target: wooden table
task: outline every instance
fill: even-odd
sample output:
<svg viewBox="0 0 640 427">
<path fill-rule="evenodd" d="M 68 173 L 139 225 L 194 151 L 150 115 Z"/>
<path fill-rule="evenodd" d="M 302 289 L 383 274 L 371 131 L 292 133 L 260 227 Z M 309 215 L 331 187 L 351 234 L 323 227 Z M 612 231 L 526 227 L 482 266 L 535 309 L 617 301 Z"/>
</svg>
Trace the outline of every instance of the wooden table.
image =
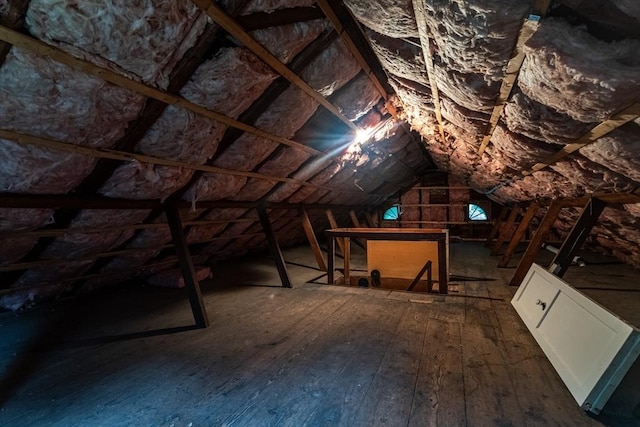
<svg viewBox="0 0 640 427">
<path fill-rule="evenodd" d="M 447 238 L 447 232 L 436 232 L 431 230 L 404 228 L 338 228 L 325 231 L 328 241 L 328 253 L 327 280 L 328 284 L 334 284 L 335 280 L 334 276 L 335 266 L 335 244 L 337 238 L 344 239 L 344 267 L 345 283 L 349 283 L 350 275 L 349 271 L 350 265 L 350 238 L 359 238 L 367 240 L 387 240 L 410 241 L 433 241 L 437 242 L 439 280 L 439 293 L 443 294 L 447 294 L 448 290 L 448 278 L 446 244 Z"/>
</svg>

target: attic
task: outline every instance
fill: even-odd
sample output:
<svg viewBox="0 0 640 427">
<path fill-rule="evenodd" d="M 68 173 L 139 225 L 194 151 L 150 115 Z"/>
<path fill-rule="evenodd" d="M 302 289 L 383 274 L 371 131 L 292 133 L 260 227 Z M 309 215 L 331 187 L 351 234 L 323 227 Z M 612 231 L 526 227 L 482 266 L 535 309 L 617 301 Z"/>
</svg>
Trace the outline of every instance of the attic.
<svg viewBox="0 0 640 427">
<path fill-rule="evenodd" d="M 634 363 L 600 415 L 582 412 L 510 302 L 537 263 L 628 323 L 638 328 L 640 243 L 640 8 L 634 0 L 430 0 L 251 0 L 135 1 L 7 0 L 0 3 L 0 348 L 0 425 L 636 425 L 640 424 L 639 367 Z M 378 290 L 366 256 L 377 233 L 388 230 L 405 235 L 446 234 L 446 246 L 415 280 L 432 267 L 436 284 Z M 415 252 L 393 250 L 387 262 L 405 267 Z M 583 268 L 570 266 L 576 256 L 587 261 Z"/>
</svg>

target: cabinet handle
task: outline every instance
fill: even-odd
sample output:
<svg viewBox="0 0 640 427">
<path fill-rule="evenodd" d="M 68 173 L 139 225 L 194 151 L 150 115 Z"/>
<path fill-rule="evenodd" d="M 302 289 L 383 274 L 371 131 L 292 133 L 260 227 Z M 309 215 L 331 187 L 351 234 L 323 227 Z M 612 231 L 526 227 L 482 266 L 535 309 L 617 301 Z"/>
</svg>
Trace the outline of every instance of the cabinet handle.
<svg viewBox="0 0 640 427">
<path fill-rule="evenodd" d="M 547 303 L 542 301 L 539 298 L 536 303 L 536 305 L 540 305 L 542 310 L 544 311 L 546 308 Z"/>
</svg>

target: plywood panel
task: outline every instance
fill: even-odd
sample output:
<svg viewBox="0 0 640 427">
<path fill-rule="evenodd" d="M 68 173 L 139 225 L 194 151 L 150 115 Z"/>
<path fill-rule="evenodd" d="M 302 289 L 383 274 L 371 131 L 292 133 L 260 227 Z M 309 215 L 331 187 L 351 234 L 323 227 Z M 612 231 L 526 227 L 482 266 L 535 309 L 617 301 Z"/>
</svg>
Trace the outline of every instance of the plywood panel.
<svg viewBox="0 0 640 427">
<path fill-rule="evenodd" d="M 433 241 L 401 241 L 379 240 L 369 240 L 367 247 L 367 265 L 369 276 L 372 270 L 379 270 L 383 278 L 387 277 L 413 279 L 419 273 L 421 269 L 428 260 L 432 261 L 432 266 L 433 270 L 432 274 L 433 280 L 438 280 L 438 257 L 437 242 Z M 426 280 L 426 272 L 422 278 Z"/>
</svg>

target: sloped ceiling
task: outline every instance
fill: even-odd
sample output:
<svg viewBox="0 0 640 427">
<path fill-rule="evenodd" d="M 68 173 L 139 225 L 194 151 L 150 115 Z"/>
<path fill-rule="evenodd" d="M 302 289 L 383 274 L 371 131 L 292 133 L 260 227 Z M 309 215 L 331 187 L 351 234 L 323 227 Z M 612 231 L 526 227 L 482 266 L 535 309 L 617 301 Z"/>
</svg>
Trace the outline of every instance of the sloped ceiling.
<svg viewBox="0 0 640 427">
<path fill-rule="evenodd" d="M 117 2 L 113 1 L 25 0 L 0 2 L 0 182 L 2 243 L 0 250 L 1 308 L 16 309 L 70 290 L 89 289 L 176 266 L 162 203 L 179 203 L 196 263 L 264 248 L 265 240 L 253 208 L 256 203 L 280 203 L 270 218 L 284 245 L 303 240 L 296 204 L 373 206 L 440 171 L 503 203 L 634 189 L 640 179 L 638 102 L 640 98 L 639 9 L 634 1 L 597 2 L 608 13 L 598 13 L 591 2 L 567 0 L 541 8 L 537 2 L 425 0 L 323 1 L 294 0 L 160 1 Z M 629 262 L 640 264 L 637 204 L 609 210 L 593 238 Z M 529 170 L 623 110 L 625 123 L 588 145 L 534 172 Z M 513 88 L 501 104 L 501 87 L 524 21 L 531 36 L 515 50 L 525 54 Z M 360 128 L 373 131 L 365 143 L 353 143 Z M 311 214 L 319 229 L 325 226 L 323 210 Z M 544 17 L 538 22 L 525 19 L 533 13 Z"/>
</svg>

